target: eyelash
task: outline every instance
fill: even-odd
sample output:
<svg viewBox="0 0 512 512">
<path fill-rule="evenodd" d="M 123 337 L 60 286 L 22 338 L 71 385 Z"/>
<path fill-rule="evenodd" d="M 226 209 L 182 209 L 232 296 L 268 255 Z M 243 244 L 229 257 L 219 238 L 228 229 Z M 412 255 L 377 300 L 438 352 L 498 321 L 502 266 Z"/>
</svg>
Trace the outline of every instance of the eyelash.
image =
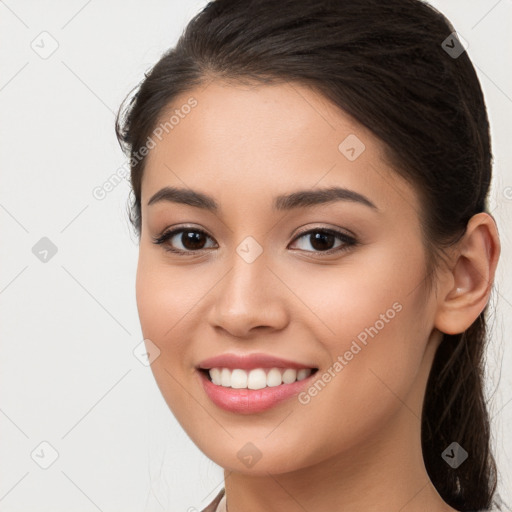
<svg viewBox="0 0 512 512">
<path fill-rule="evenodd" d="M 298 234 L 292 242 L 293 242 L 307 235 L 310 235 L 314 233 L 321 233 L 331 235 L 343 242 L 343 245 L 324 251 L 304 251 L 307 252 L 313 252 L 314 254 L 331 255 L 331 254 L 345 251 L 359 244 L 355 238 L 340 231 L 326 228 L 314 228 Z M 206 249 L 204 249 L 183 251 L 183 250 L 171 248 L 170 246 L 166 246 L 165 242 L 180 232 L 190 232 L 199 233 L 209 238 L 212 238 L 204 230 L 197 228 L 180 227 L 163 233 L 159 236 L 153 237 L 153 244 L 162 245 L 164 250 L 180 256 L 194 255 Z"/>
</svg>

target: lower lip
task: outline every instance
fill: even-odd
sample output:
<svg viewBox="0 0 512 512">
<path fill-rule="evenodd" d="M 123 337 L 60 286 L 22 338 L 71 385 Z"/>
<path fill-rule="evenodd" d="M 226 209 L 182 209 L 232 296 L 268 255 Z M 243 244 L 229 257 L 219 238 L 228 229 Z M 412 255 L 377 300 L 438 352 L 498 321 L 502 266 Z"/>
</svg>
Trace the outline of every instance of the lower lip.
<svg viewBox="0 0 512 512">
<path fill-rule="evenodd" d="M 267 387 L 258 390 L 229 388 L 213 384 L 203 372 L 198 370 L 199 375 L 204 389 L 206 393 L 213 403 L 224 410 L 241 414 L 251 414 L 261 412 L 270 409 L 283 401 L 299 394 L 302 389 L 310 384 L 312 379 L 317 372 L 313 373 L 305 379 L 288 384 L 283 384 L 273 387 Z"/>
</svg>

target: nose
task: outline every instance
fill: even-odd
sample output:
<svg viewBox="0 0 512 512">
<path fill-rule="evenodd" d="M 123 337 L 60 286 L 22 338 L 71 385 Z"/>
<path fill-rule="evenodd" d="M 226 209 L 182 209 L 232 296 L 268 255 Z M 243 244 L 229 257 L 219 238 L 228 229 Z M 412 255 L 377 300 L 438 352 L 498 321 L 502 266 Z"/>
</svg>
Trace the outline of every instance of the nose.
<svg viewBox="0 0 512 512">
<path fill-rule="evenodd" d="M 286 305 L 290 293 L 280 280 L 268 266 L 267 258 L 263 254 L 250 264 L 236 253 L 231 261 L 232 266 L 215 288 L 216 292 L 213 294 L 209 316 L 210 324 L 217 329 L 221 329 L 238 338 L 249 337 L 257 331 L 259 335 L 264 328 L 269 332 L 282 329 L 289 323 L 289 314 Z"/>
</svg>

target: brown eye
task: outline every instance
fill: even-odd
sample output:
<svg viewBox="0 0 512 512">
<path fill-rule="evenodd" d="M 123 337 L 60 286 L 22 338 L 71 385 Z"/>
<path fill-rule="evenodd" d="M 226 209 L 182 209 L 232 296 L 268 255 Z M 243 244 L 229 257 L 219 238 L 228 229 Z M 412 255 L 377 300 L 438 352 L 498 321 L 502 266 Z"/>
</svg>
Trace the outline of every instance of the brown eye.
<svg viewBox="0 0 512 512">
<path fill-rule="evenodd" d="M 205 245 L 210 238 L 203 230 L 188 228 L 180 228 L 164 233 L 159 237 L 155 238 L 153 243 L 163 245 L 164 249 L 171 252 L 182 254 L 191 253 L 205 249 Z"/>
<path fill-rule="evenodd" d="M 328 250 L 332 248 L 335 241 L 336 240 L 334 236 L 328 233 L 318 233 L 313 234 L 309 234 L 311 246 L 320 251 Z"/>
<path fill-rule="evenodd" d="M 202 233 L 190 231 L 183 231 L 179 239 L 182 244 L 186 249 L 193 250 L 197 250 L 203 248 L 205 241 L 205 237 Z"/>
<path fill-rule="evenodd" d="M 309 252 L 324 252 L 331 253 L 345 250 L 357 244 L 357 242 L 355 238 L 342 232 L 328 229 L 314 229 L 303 233 L 296 237 L 296 241 L 303 239 L 307 242 L 305 243 L 301 243 L 299 249 Z M 335 245 L 337 240 L 339 241 L 339 245 Z M 308 245 L 314 250 L 311 250 L 306 246 Z"/>
<path fill-rule="evenodd" d="M 179 228 L 167 232 L 158 237 L 153 237 L 153 243 L 162 245 L 165 250 L 180 255 L 192 254 L 202 250 L 214 247 L 214 245 L 207 246 L 208 240 L 213 240 L 209 235 L 200 229 L 184 228 Z M 339 231 L 328 229 L 314 229 L 300 234 L 294 241 L 303 239 L 307 241 L 312 249 L 302 247 L 298 249 L 306 252 L 319 253 L 325 253 L 329 254 L 346 250 L 357 244 L 357 240 L 353 237 Z M 336 241 L 340 242 L 336 246 Z"/>
</svg>

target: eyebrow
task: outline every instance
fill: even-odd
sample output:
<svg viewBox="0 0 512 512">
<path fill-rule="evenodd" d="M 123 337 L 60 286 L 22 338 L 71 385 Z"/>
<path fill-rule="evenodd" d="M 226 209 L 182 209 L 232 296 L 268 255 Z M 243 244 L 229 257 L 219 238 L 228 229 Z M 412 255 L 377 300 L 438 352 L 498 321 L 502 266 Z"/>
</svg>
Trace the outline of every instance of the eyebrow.
<svg viewBox="0 0 512 512">
<path fill-rule="evenodd" d="M 352 190 L 340 187 L 328 187 L 330 188 L 307 190 L 302 190 L 278 196 L 274 198 L 273 209 L 279 211 L 285 211 L 301 207 L 309 207 L 341 200 L 359 203 L 373 209 L 378 211 L 376 205 L 363 195 Z M 191 189 L 172 187 L 164 187 L 153 195 L 148 202 L 148 206 L 162 201 L 184 204 L 217 213 L 220 209 L 218 203 L 211 196 Z"/>
</svg>

